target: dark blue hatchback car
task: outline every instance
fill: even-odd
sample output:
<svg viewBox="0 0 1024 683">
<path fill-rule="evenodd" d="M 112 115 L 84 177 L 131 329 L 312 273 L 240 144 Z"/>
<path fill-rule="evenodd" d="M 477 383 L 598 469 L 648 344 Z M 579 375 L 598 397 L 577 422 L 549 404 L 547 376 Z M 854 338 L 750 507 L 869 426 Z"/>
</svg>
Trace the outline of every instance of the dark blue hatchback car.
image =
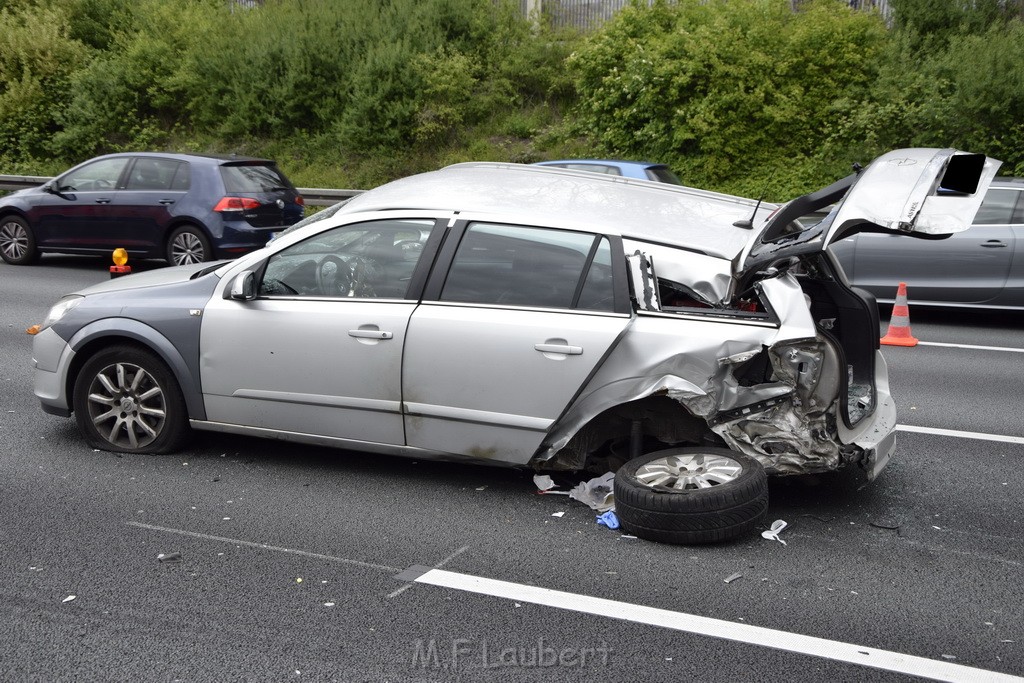
<svg viewBox="0 0 1024 683">
<path fill-rule="evenodd" d="M 137 258 L 163 258 L 174 266 L 239 256 L 264 246 L 272 234 L 300 220 L 304 212 L 303 198 L 271 160 L 241 157 L 161 153 L 124 153 L 98 157 L 79 165 L 39 187 L 18 191 L 0 199 L 0 256 L 8 263 L 18 265 L 34 262 L 41 253 L 105 254 L 120 246 Z"/>
</svg>

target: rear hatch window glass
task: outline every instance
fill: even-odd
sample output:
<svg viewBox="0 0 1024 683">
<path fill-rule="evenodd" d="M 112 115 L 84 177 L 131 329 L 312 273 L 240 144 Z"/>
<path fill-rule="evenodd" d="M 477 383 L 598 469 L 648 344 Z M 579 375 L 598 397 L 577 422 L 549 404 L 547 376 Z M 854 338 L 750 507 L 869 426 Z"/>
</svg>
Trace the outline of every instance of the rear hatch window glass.
<svg viewBox="0 0 1024 683">
<path fill-rule="evenodd" d="M 227 195 L 252 197 L 261 203 L 257 208 L 244 211 L 240 217 L 252 226 L 272 228 L 292 225 L 303 218 L 304 207 L 296 202 L 299 193 L 275 165 L 265 164 L 242 163 L 221 165 L 220 172 Z"/>
</svg>

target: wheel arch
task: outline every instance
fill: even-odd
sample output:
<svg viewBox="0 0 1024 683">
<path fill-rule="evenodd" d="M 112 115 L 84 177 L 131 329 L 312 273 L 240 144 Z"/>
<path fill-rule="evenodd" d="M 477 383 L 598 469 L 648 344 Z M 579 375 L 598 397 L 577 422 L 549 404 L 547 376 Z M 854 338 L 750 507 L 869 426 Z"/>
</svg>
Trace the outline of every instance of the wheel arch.
<svg viewBox="0 0 1024 683">
<path fill-rule="evenodd" d="M 206 416 L 199 379 L 195 377 L 187 362 L 170 341 L 156 329 L 135 320 L 108 318 L 86 326 L 73 336 L 69 343 L 74 353 L 67 373 L 65 391 L 70 401 L 75 383 L 83 366 L 97 351 L 119 343 L 131 345 L 154 354 L 164 362 L 174 376 L 184 399 L 190 419 L 205 420 Z"/>
<path fill-rule="evenodd" d="M 162 241 L 160 250 L 162 255 L 166 255 L 169 240 L 172 234 L 181 227 L 193 227 L 204 235 L 210 246 L 211 254 L 212 258 L 207 260 L 216 260 L 219 258 L 216 243 L 217 239 L 213 234 L 207 225 L 201 220 L 192 216 L 176 216 L 167 225 L 162 236 Z"/>
<path fill-rule="evenodd" d="M 592 407 L 582 420 L 578 410 L 575 420 L 565 419 L 552 429 L 552 434 L 560 434 L 560 439 L 548 439 L 529 464 L 536 469 L 558 470 L 575 469 L 602 469 L 611 470 L 634 455 L 634 450 L 638 449 L 642 452 L 670 447 L 710 444 L 724 446 L 723 442 L 712 430 L 705 420 L 693 412 L 665 388 L 653 389 L 633 400 L 620 400 L 595 411 Z M 569 431 L 570 424 L 579 425 Z"/>
</svg>

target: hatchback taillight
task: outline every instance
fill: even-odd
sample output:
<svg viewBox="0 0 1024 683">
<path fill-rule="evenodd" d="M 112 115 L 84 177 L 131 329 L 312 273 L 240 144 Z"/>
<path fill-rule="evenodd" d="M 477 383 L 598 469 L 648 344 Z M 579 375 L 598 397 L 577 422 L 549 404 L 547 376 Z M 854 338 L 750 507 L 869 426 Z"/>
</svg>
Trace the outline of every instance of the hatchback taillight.
<svg viewBox="0 0 1024 683">
<path fill-rule="evenodd" d="M 236 197 L 226 196 L 221 199 L 214 208 L 214 211 L 220 212 L 229 211 L 240 211 L 256 209 L 261 206 L 260 202 L 254 199 L 247 197 Z"/>
<path fill-rule="evenodd" d="M 295 202 L 297 205 L 304 206 L 305 203 L 303 198 L 300 194 L 295 197 Z"/>
</svg>

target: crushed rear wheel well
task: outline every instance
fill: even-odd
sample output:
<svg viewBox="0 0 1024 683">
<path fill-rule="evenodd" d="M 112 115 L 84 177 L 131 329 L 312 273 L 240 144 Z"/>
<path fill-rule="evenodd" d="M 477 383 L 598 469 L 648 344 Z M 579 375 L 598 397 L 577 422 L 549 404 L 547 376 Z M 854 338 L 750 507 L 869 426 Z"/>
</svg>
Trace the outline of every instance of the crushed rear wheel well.
<svg viewBox="0 0 1024 683">
<path fill-rule="evenodd" d="M 680 403 L 664 395 L 660 394 L 614 406 L 595 416 L 575 434 L 566 445 L 547 461 L 533 463 L 538 470 L 586 470 L 598 473 L 616 470 L 621 464 L 638 454 L 675 446 L 690 445 L 724 445 L 719 437 L 711 431 L 705 420 L 694 416 Z"/>
</svg>

